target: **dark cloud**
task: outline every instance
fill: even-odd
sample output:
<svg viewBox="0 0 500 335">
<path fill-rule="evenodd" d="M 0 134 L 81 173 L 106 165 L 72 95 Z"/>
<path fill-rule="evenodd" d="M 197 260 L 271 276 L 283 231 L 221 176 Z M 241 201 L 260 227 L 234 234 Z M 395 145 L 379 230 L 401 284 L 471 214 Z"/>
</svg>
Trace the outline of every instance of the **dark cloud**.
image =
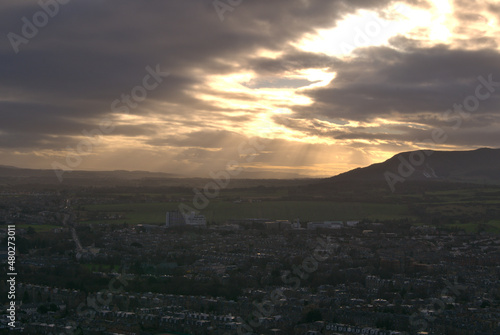
<svg viewBox="0 0 500 335">
<path fill-rule="evenodd" d="M 292 116 L 277 116 L 273 121 L 305 134 L 342 140 L 357 141 L 361 140 L 415 143 L 420 139 L 431 138 L 432 129 L 443 128 L 450 134 L 447 141 L 447 145 L 464 145 L 468 138 L 474 138 L 469 142 L 479 146 L 494 146 L 497 139 L 496 133 L 484 129 L 498 129 L 500 118 L 500 85 L 495 87 L 489 98 L 479 102 L 478 108 L 469 113 L 460 114 L 454 111 L 456 105 L 463 105 L 466 97 L 475 96 L 477 86 L 482 83 L 477 79 L 482 76 L 487 82 L 489 75 L 495 83 L 500 83 L 500 54 L 496 51 L 485 49 L 473 51 L 453 49 L 441 46 L 427 48 L 409 43 L 407 48 L 397 50 L 385 47 L 375 47 L 362 49 L 355 53 L 357 57 L 346 60 L 331 59 L 332 68 L 337 74 L 335 79 L 327 86 L 307 90 L 307 95 L 315 101 L 312 106 L 296 106 Z M 370 129 L 366 127 L 333 127 L 338 120 L 355 121 L 368 124 L 378 119 L 387 119 L 398 123 Z M 288 57 L 284 56 L 274 62 L 288 64 Z M 484 87 L 480 93 L 490 93 Z M 325 120 L 327 125 L 320 121 Z"/>
<path fill-rule="evenodd" d="M 498 4 L 488 4 L 488 9 L 492 14 L 496 15 L 499 20 L 500 20 L 500 5 Z"/>
<path fill-rule="evenodd" d="M 82 130 L 110 113 L 110 103 L 141 83 L 146 72 L 144 67 L 159 64 L 162 70 L 172 72 L 159 88 L 148 93 L 148 100 L 129 112 L 137 114 L 148 113 L 148 105 L 154 102 L 163 101 L 193 110 L 221 110 L 196 98 L 196 86 L 202 84 L 207 74 L 226 74 L 235 71 L 234 61 L 246 59 L 257 48 L 281 49 L 288 41 L 322 26 L 331 26 L 342 14 L 353 11 L 358 7 L 376 7 L 388 1 L 360 1 L 354 5 L 349 1 L 334 1 L 326 3 L 322 1 L 283 0 L 271 2 L 259 1 L 245 2 L 221 22 L 211 1 L 180 1 L 80 1 L 73 1 L 59 7 L 59 11 L 28 43 L 19 45 L 19 54 L 14 52 L 7 38 L 2 39 L 0 46 L 0 86 L 3 91 L 16 91 L 18 100 L 8 102 L 0 101 L 0 111 L 3 121 L 0 125 L 0 130 L 19 135 L 23 132 L 30 132 L 32 137 L 52 135 L 80 134 Z M 31 22 L 33 15 L 41 10 L 37 1 L 4 1 L 0 8 L 0 30 L 6 34 L 12 32 L 20 35 L 24 16 Z M 161 113 L 176 113 L 176 109 L 164 108 Z"/>
<path fill-rule="evenodd" d="M 252 89 L 257 88 L 297 88 L 307 86 L 315 82 L 310 81 L 306 79 L 288 78 L 283 78 L 279 79 L 273 78 L 263 78 L 256 80 L 252 80 L 244 85 Z"/>
<path fill-rule="evenodd" d="M 0 133 L 0 149 L 12 149 L 23 152 L 29 152 L 35 150 L 41 150 L 45 149 L 56 150 L 64 150 L 69 143 L 72 143 L 72 138 L 70 137 L 60 135 L 56 137 L 54 137 L 36 133 Z"/>
<path fill-rule="evenodd" d="M 315 102 L 316 112 L 321 115 L 349 120 L 368 121 L 382 117 L 402 120 L 406 117 L 422 113 L 443 113 L 454 105 L 462 103 L 467 96 L 475 94 L 479 76 L 486 78 L 491 74 L 494 81 L 500 82 L 500 54 L 489 50 L 470 51 L 450 49 L 442 46 L 436 47 L 400 51 L 384 47 L 366 48 L 357 53 L 357 58 L 346 61 L 337 60 L 334 68 L 337 72 L 337 77 L 329 86 L 310 90 L 308 94 Z M 500 97 L 500 88 L 498 88 L 487 101 L 482 101 L 477 114 L 498 112 L 498 104 Z"/>
<path fill-rule="evenodd" d="M 481 22 L 486 23 L 489 21 L 483 16 L 478 14 L 466 13 L 460 13 L 456 15 L 457 18 L 463 21 L 474 22 Z"/>
<path fill-rule="evenodd" d="M 266 58 L 257 58 L 249 60 L 247 68 L 250 69 L 258 74 L 280 75 L 288 71 L 293 71 L 311 68 L 327 68 L 332 66 L 333 62 L 332 58 L 323 54 L 317 54 L 310 52 L 304 52 L 294 49 L 290 49 L 284 56 L 278 59 Z"/>
<path fill-rule="evenodd" d="M 351 162 L 366 162 L 361 140 L 375 142 L 379 150 L 396 151 L 436 127 L 451 128 L 441 114 L 474 92 L 478 77 L 492 74 L 495 81 L 500 81 L 500 59 L 495 38 L 467 27 L 465 23 L 482 24 L 485 14 L 466 14 L 480 2 L 456 0 L 454 5 L 465 10 L 455 16 L 462 24 L 456 33 L 471 33 L 471 38 L 462 37 L 454 46 L 427 46 L 422 42 L 402 36 L 393 37 L 390 46 L 359 49 L 348 59 L 340 59 L 323 54 L 302 51 L 292 46 L 308 33 L 313 35 L 319 28 L 333 28 L 338 20 L 359 9 L 373 9 L 383 17 L 389 0 L 304 0 L 244 1 L 220 20 L 212 1 L 200 0 L 151 1 L 111 0 L 70 1 L 26 44 L 19 45 L 19 52 L 15 53 L 7 37 L 10 32 L 21 34 L 24 16 L 30 21 L 40 8 L 38 1 L 7 0 L 0 3 L 0 30 L 5 34 L 0 44 L 0 149 L 12 157 L 19 151 L 55 150 L 61 155 L 67 146 L 74 146 L 82 137 L 82 131 L 95 129 L 104 117 L 110 117 L 116 126 L 111 135 L 126 138 L 154 149 L 173 148 L 167 159 L 178 169 L 193 163 L 203 166 L 209 160 L 220 165 L 238 155 L 237 145 L 256 135 L 239 133 L 234 130 L 268 111 L 269 106 L 256 95 L 211 87 L 209 83 L 211 77 L 244 72 L 253 74 L 253 79 L 246 84 L 248 88 L 290 89 L 302 87 L 314 81 L 296 78 L 296 73 L 309 69 L 328 69 L 337 75 L 328 86 L 296 91 L 297 95 L 306 94 L 313 102 L 312 106 L 290 106 L 288 99 L 272 107 L 293 108 L 293 115 L 274 117 L 275 122 L 305 135 L 337 140 L 353 148 Z M 450 131 L 449 144 L 466 145 L 468 136 L 471 144 L 485 145 L 497 140 L 499 89 L 469 118 L 462 123 L 459 130 L 464 137 Z M 300 144 L 277 138 L 254 161 L 262 164 L 289 165 L 307 165 L 331 147 L 314 144 Z M 112 103 L 143 84 L 147 66 L 170 72 L 157 88 L 147 92 L 147 99 L 134 108 L 111 109 Z M 120 158 L 133 161 L 122 147 L 116 155 L 102 158 L 105 166 Z M 367 124 L 378 118 L 386 118 L 398 122 L 375 129 Z M 426 9 L 431 8 L 431 1 L 413 0 L 407 3 Z M 258 55 L 263 50 L 283 53 L 276 59 Z M 481 6 L 498 16 L 498 5 L 488 3 Z M 100 165 L 97 149 L 93 154 L 92 168 Z M 360 122 L 363 127 L 353 128 L 350 121 Z M 149 157 L 145 151 L 139 157 Z M 287 146 L 295 148 L 291 154 Z"/>
</svg>

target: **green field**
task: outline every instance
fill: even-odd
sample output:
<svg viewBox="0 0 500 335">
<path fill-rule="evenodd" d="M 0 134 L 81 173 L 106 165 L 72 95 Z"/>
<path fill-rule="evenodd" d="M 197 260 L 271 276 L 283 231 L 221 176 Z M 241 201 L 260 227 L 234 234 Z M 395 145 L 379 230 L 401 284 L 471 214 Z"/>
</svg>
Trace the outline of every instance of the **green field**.
<svg viewBox="0 0 500 335">
<path fill-rule="evenodd" d="M 53 225 L 43 225 L 25 224 L 20 224 L 16 225 L 16 228 L 25 229 L 29 229 L 27 228 L 32 227 L 37 233 L 40 232 L 48 232 L 55 228 L 62 228 L 61 226 Z"/>
<path fill-rule="evenodd" d="M 90 263 L 81 264 L 81 266 L 92 272 L 94 271 L 107 272 L 118 272 L 119 268 L 119 265 L 106 265 L 91 263 Z"/>
<path fill-rule="evenodd" d="M 500 196 L 498 188 L 472 188 L 474 189 L 451 190 L 446 191 L 442 191 L 426 192 L 426 195 L 431 198 L 440 203 L 466 203 L 475 202 L 496 204 L 500 203 Z"/>
<path fill-rule="evenodd" d="M 284 219 L 292 220 L 299 217 L 302 221 L 339 220 L 346 220 L 377 219 L 381 220 L 405 218 L 410 216 L 406 205 L 394 204 L 352 203 L 342 203 L 326 201 L 271 201 L 234 203 L 227 201 L 214 200 L 204 209 L 200 211 L 206 217 L 209 222 L 223 223 L 229 219 L 255 218 Z M 123 218 L 111 220 L 87 220 L 83 222 L 94 223 L 117 223 L 121 224 L 125 222 L 129 224 L 164 224 L 166 211 L 177 210 L 180 203 L 169 202 L 165 203 L 143 203 L 100 205 L 87 205 L 82 213 L 89 217 L 97 213 L 115 215 L 119 214 Z M 186 202 L 185 204 L 193 208 L 195 207 L 190 203 Z"/>
<path fill-rule="evenodd" d="M 463 224 L 448 224 L 444 226 L 448 228 L 453 228 L 463 230 L 468 233 L 476 233 L 482 231 L 484 231 L 490 233 L 500 234 L 500 221 L 494 221 L 494 220 L 484 224 L 469 223 Z"/>
</svg>

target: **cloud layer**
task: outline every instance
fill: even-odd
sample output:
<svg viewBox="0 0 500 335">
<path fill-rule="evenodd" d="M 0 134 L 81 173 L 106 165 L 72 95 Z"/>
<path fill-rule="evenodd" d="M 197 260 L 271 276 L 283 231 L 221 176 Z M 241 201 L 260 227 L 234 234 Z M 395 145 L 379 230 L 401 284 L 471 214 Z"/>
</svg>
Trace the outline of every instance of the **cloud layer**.
<svg viewBox="0 0 500 335">
<path fill-rule="evenodd" d="M 210 1 L 68 1 L 64 4 L 49 0 L 40 2 L 7 0 L 0 5 L 0 29 L 5 34 L 0 43 L 0 151 L 3 164 L 50 169 L 54 162 L 71 169 L 141 169 L 207 177 L 208 172 L 224 168 L 230 160 L 240 161 L 249 171 L 292 173 L 307 176 L 328 176 L 384 159 L 399 151 L 431 146 L 437 149 L 459 149 L 499 145 L 500 124 L 499 115 L 500 87 L 493 86 L 494 90 L 472 113 L 462 114 L 459 127 L 448 111 L 475 92 L 481 76 L 500 83 L 499 25 L 499 4 L 494 2 L 475 3 L 473 12 L 468 1 L 425 2 L 289 0 L 232 2 L 224 13 Z M 350 53 L 331 54 L 331 48 L 308 50 L 303 41 L 318 38 L 325 32 L 341 37 L 354 48 Z M 445 143 L 424 143 L 434 129 L 442 129 L 448 135 Z M 363 15 L 373 18 L 348 29 L 342 23 Z M 404 13 L 422 16 L 422 25 L 409 25 L 410 19 Z M 156 82 L 151 69 L 169 73 Z M 355 41 L 361 31 L 366 43 L 356 47 Z M 255 147 L 250 143 L 260 139 L 267 145 Z M 376 23 L 385 30 L 377 37 Z M 249 148 L 255 149 L 249 161 Z"/>
</svg>

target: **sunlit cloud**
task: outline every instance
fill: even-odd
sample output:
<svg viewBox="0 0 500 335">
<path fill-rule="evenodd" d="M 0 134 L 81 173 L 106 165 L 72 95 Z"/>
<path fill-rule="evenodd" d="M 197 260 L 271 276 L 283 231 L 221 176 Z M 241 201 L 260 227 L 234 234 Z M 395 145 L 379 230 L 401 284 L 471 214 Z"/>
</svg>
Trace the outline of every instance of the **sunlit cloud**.
<svg viewBox="0 0 500 335">
<path fill-rule="evenodd" d="M 49 169 L 53 161 L 65 162 L 67 157 L 86 137 L 83 132 L 96 129 L 103 118 L 111 119 L 115 130 L 104 135 L 91 151 L 82 154 L 78 169 L 131 169 L 161 171 L 204 177 L 211 170 L 222 169 L 228 161 L 239 157 L 238 146 L 252 138 L 270 141 L 265 149 L 255 154 L 255 161 L 245 163 L 245 169 L 264 175 L 329 176 L 386 159 L 398 152 L 432 146 L 436 149 L 457 149 L 496 145 L 500 128 L 498 109 L 500 95 L 496 91 L 455 133 L 442 113 L 475 91 L 478 76 L 493 75 L 494 81 L 500 81 L 500 4 L 496 1 L 477 2 L 444 0 L 430 1 L 397 1 L 377 0 L 359 3 L 345 0 L 330 2 L 322 0 L 248 1 L 221 24 L 211 5 L 201 1 L 151 1 L 147 6 L 126 0 L 118 9 L 111 3 L 98 6 L 92 2 L 75 2 L 17 55 L 6 45 L 0 46 L 2 63 L 7 65 L 0 72 L 0 114 L 0 152 L 6 164 Z M 172 73 L 139 106 L 127 113 L 110 109 L 111 102 L 141 83 L 146 66 L 155 64 Z M 33 5 L 8 0 L 0 6 L 2 31 L 19 31 L 19 18 L 30 13 Z M 424 143 L 426 137 L 435 127 L 449 130 L 449 142 L 438 144 Z M 95 18 L 88 16 L 99 7 L 103 16 Z"/>
<path fill-rule="evenodd" d="M 380 46 L 388 43 L 389 38 L 399 34 L 403 34 L 414 28 L 408 23 L 412 20 L 396 15 L 403 11 L 407 12 L 402 6 L 390 8 L 387 18 L 382 18 L 376 11 L 360 10 L 356 13 L 347 15 L 331 29 L 318 29 L 315 34 L 307 34 L 298 42 L 292 44 L 296 47 L 309 52 L 324 53 L 333 56 L 343 56 L 348 55 L 353 52 L 356 48 L 372 46 Z"/>
</svg>

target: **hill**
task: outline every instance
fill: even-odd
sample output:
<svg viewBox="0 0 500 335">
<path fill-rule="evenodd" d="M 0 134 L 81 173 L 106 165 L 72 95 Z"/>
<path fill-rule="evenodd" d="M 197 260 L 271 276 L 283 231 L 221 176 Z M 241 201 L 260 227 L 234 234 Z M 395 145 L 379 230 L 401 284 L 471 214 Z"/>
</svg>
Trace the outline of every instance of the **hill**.
<svg viewBox="0 0 500 335">
<path fill-rule="evenodd" d="M 385 183 L 393 192 L 399 186 L 407 182 L 430 182 L 439 181 L 447 183 L 466 183 L 492 185 L 500 185 L 500 149 L 481 148 L 476 150 L 468 151 L 435 151 L 431 150 L 404 152 L 396 155 L 384 162 L 371 165 L 364 168 L 358 168 L 327 179 L 327 183 L 336 183 L 340 184 L 351 183 L 361 183 L 376 184 Z"/>
</svg>

